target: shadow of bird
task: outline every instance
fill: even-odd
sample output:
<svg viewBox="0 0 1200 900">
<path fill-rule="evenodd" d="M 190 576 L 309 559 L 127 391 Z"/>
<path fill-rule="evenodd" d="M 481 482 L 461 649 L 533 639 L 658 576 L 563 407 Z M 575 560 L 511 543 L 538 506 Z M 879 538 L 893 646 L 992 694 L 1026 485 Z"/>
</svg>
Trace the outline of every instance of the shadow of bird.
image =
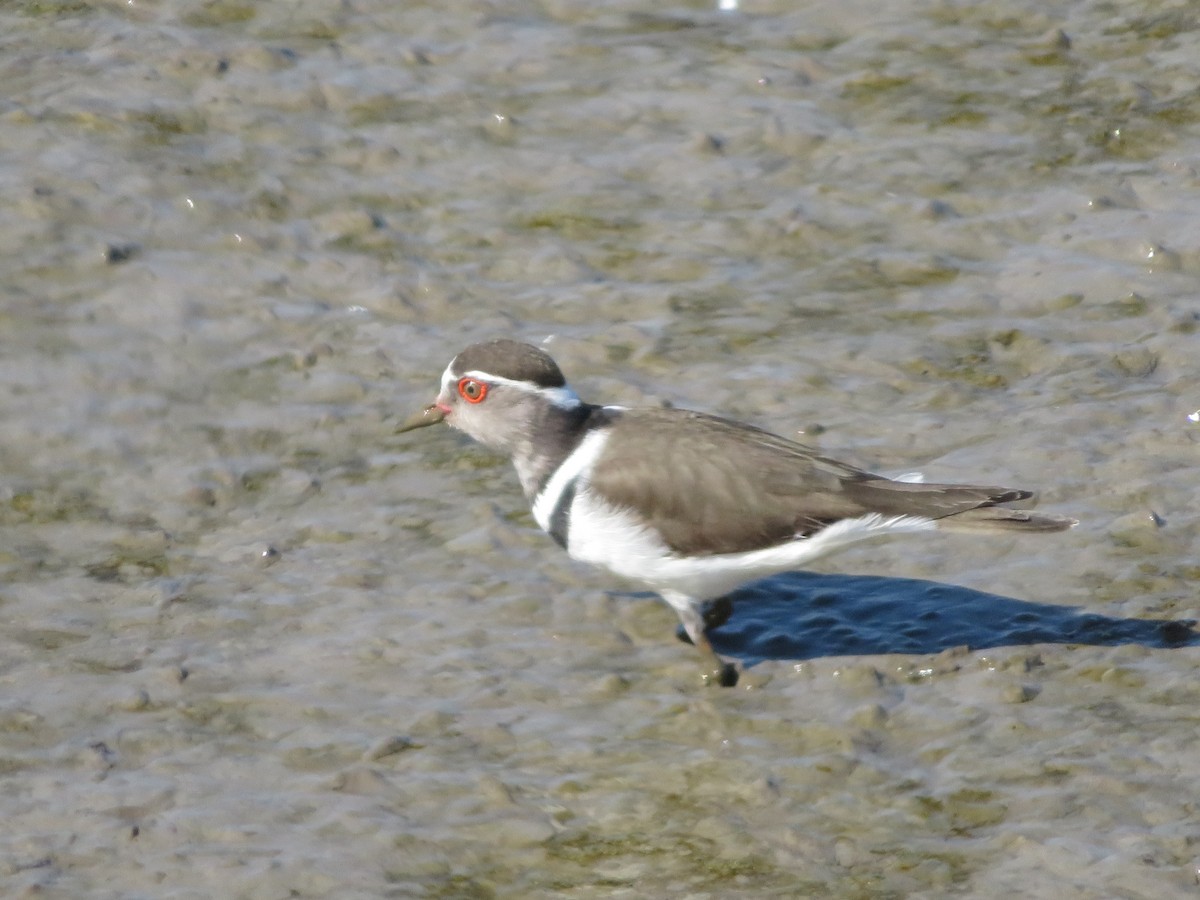
<svg viewBox="0 0 1200 900">
<path fill-rule="evenodd" d="M 860 576 L 798 572 L 775 576 L 747 586 L 711 604 L 706 612 L 710 640 L 719 654 L 740 659 L 745 668 L 767 660 L 802 660 L 843 655 L 930 654 L 961 646 L 977 649 L 1050 643 L 1107 646 L 1135 644 L 1159 649 L 1200 645 L 1194 621 L 1113 617 L 1080 611 L 1079 607 L 1032 602 L 933 581 L 875 576 Z"/>
</svg>

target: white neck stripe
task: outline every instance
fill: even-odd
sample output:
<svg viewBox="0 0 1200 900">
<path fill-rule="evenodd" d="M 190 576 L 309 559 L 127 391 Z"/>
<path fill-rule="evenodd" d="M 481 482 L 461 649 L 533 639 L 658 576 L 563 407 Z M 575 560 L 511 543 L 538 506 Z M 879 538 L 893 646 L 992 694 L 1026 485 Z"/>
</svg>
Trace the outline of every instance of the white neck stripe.
<svg viewBox="0 0 1200 900">
<path fill-rule="evenodd" d="M 536 522 L 545 531 L 549 532 L 555 511 L 559 504 L 564 492 L 572 482 L 578 482 L 576 487 L 581 487 L 587 480 L 587 474 L 603 451 L 609 436 L 608 430 L 602 428 L 591 430 L 565 460 L 560 464 L 533 503 L 532 511 Z"/>
</svg>

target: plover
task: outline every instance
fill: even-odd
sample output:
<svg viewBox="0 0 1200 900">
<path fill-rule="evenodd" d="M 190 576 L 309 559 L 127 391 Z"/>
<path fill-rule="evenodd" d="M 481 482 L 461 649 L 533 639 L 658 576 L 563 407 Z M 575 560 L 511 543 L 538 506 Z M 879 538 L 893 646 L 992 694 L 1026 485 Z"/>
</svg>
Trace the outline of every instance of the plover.
<svg viewBox="0 0 1200 900">
<path fill-rule="evenodd" d="M 706 635 L 705 606 L 749 581 L 799 568 L 824 555 L 858 541 L 879 536 L 936 529 L 1036 533 L 1059 532 L 1077 524 L 1075 519 L 1005 506 L 1032 497 L 1032 491 L 985 485 L 937 484 L 886 478 L 824 456 L 811 448 L 750 425 L 712 415 L 675 408 L 627 408 L 586 403 L 569 386 L 555 361 L 537 346 L 501 338 L 468 346 L 445 368 L 436 400 L 396 429 L 401 432 L 445 422 L 484 445 L 510 455 L 537 524 L 576 560 L 597 565 L 656 592 L 677 612 L 688 638 L 713 664 L 710 676 L 722 684 L 737 683 L 737 666 L 717 656 Z"/>
</svg>

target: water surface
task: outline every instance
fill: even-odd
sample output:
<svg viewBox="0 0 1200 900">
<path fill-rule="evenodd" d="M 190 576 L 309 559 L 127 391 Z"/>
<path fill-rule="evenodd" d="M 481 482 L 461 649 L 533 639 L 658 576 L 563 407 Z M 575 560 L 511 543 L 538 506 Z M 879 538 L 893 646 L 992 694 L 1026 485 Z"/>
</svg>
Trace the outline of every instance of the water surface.
<svg viewBox="0 0 1200 900">
<path fill-rule="evenodd" d="M 1200 318 L 1200 19 L 1183 2 L 743 2 L 740 10 L 624 3 L 135 2 L 9 4 L 0 15 L 0 371 L 0 875 L 6 895 L 82 897 L 1054 897 L 1184 897 L 1196 892 L 1198 651 L 1187 629 L 1162 623 L 1199 618 L 1196 331 Z M 718 637 L 752 664 L 737 690 L 706 688 L 666 606 L 569 561 L 533 526 L 508 463 L 446 431 L 394 437 L 395 422 L 429 400 L 446 361 L 468 341 L 499 335 L 545 340 L 584 397 L 621 404 L 668 401 L 750 420 L 877 471 L 1038 487 L 1043 508 L 1083 520 L 1070 534 L 1020 539 L 949 536 L 870 545 L 743 592 Z"/>
</svg>

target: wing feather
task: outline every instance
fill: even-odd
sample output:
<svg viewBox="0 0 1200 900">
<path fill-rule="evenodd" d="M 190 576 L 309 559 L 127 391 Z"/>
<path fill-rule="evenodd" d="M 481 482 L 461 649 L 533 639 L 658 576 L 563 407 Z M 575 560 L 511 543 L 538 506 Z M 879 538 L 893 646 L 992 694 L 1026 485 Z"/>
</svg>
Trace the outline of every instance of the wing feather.
<svg viewBox="0 0 1200 900">
<path fill-rule="evenodd" d="M 677 554 L 702 555 L 748 551 L 811 535 L 836 522 L 871 514 L 941 519 L 973 510 L 1029 498 L 1032 492 L 992 486 L 931 484 L 893 481 L 818 454 L 814 449 L 742 423 L 676 408 L 625 410 L 607 426 L 614 430 L 591 474 L 591 485 L 613 504 L 636 511 Z"/>
<path fill-rule="evenodd" d="M 819 455 L 811 448 L 736 422 L 680 409 L 629 410 L 613 423 L 614 434 L 591 474 L 592 485 L 613 504 L 637 510 L 677 554 L 731 553 L 760 548 L 814 532 L 838 520 L 870 511 L 845 493 L 845 482 L 876 477 Z"/>
</svg>

